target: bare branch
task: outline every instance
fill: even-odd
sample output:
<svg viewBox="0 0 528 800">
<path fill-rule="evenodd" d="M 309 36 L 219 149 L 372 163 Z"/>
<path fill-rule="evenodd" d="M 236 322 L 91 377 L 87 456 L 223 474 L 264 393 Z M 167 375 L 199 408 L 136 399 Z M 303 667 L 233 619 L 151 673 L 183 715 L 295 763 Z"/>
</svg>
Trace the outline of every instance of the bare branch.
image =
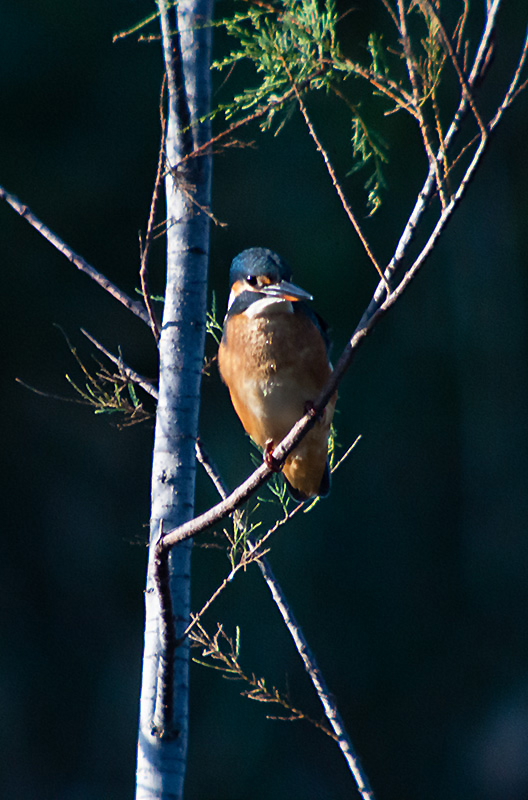
<svg viewBox="0 0 528 800">
<path fill-rule="evenodd" d="M 439 29 L 442 40 L 452 62 L 464 95 L 473 113 L 476 120 L 482 136 L 486 136 L 487 132 L 480 115 L 475 105 L 474 99 L 463 70 L 459 63 L 449 37 L 438 14 L 433 7 L 430 0 L 420 0 L 434 17 Z"/>
<path fill-rule="evenodd" d="M 158 400 L 158 391 L 152 382 L 138 373 L 127 365 L 123 360 L 121 356 L 115 356 L 94 337 L 85 330 L 80 329 L 84 336 L 113 363 L 119 368 L 130 381 L 136 384 L 156 400 Z M 195 444 L 196 457 L 199 462 L 215 486 L 221 497 L 227 497 L 227 490 L 220 474 L 216 466 L 207 452 L 203 443 L 198 437 Z M 45 396 L 51 396 L 41 392 L 36 392 Z M 24 385 L 23 381 L 17 381 Z"/>
<path fill-rule="evenodd" d="M 159 11 L 155 13 L 150 15 L 132 27 L 126 30 L 114 35 L 112 39 L 112 44 L 119 40 L 127 37 L 136 32 L 145 26 L 157 19 L 159 15 Z M 159 39 L 159 35 L 157 38 Z"/>
<path fill-rule="evenodd" d="M 430 165 L 427 177 L 415 203 L 413 210 L 406 224 L 391 260 L 384 273 L 386 280 L 390 281 L 401 265 L 407 250 L 414 237 L 415 232 L 420 221 L 427 208 L 435 188 L 435 169 Z M 496 23 L 496 17 L 502 0 L 493 0 L 489 8 L 484 27 L 467 85 L 472 86 L 480 75 L 490 47 Z M 458 132 L 467 108 L 467 101 L 464 92 L 437 155 L 436 160 L 441 162 L 454 140 Z M 385 284 L 380 281 L 366 313 L 372 314 L 379 306 L 385 293 Z"/>
<path fill-rule="evenodd" d="M 503 101 L 496 114 L 489 126 L 491 131 L 495 128 L 506 109 L 510 107 L 512 103 L 521 91 L 522 91 L 528 86 L 528 79 L 519 85 L 522 72 L 525 66 L 528 55 L 528 25 L 527 28 L 523 46 L 516 70 L 512 80 Z"/>
<path fill-rule="evenodd" d="M 214 146 L 224 139 L 252 122 L 257 120 L 266 115 L 270 110 L 280 107 L 290 100 L 295 93 L 294 89 L 290 87 L 283 95 L 257 107 L 256 110 L 242 119 L 232 123 L 228 128 L 214 136 L 190 153 L 183 156 L 173 169 L 177 170 L 190 159 L 200 156 L 204 154 L 213 152 Z M 303 82 L 299 88 L 302 88 L 313 80 L 312 79 L 324 71 L 322 69 L 313 73 L 310 78 Z"/>
<path fill-rule="evenodd" d="M 414 107 L 412 96 L 394 81 L 387 77 L 379 74 L 373 71 L 347 59 L 343 59 L 350 71 L 369 82 L 375 88 L 389 99 L 395 103 L 396 108 L 384 113 L 388 114 L 401 109 L 406 111 L 417 120 L 417 113 Z M 347 105 L 351 105 L 348 99 L 331 83 L 329 88 L 340 97 Z"/>
<path fill-rule="evenodd" d="M 10 206 L 76 267 L 97 283 L 112 296 L 143 321 L 149 324 L 148 314 L 141 303 L 132 299 L 70 248 L 54 233 L 25 205 L 13 195 L 0 186 L 0 198 L 5 200 Z"/>
<path fill-rule="evenodd" d="M 227 679 L 243 681 L 250 688 L 246 688 L 240 693 L 249 699 L 259 702 L 278 705 L 288 712 L 288 716 L 273 716 L 267 715 L 267 719 L 277 719 L 283 721 L 307 721 L 336 741 L 337 737 L 330 727 L 323 722 L 311 718 L 305 713 L 292 705 L 288 697 L 282 694 L 274 687 L 268 688 L 263 678 L 257 678 L 254 673 L 248 673 L 241 667 L 239 659 L 239 629 L 235 641 L 226 635 L 221 624 L 217 624 L 217 633 L 212 637 L 200 623 L 190 637 L 194 647 L 199 646 L 203 649 L 202 657 L 207 657 L 207 661 L 192 659 L 197 663 L 219 670 Z M 217 662 L 218 666 L 212 662 Z"/>
<path fill-rule="evenodd" d="M 336 741 L 356 782 L 358 790 L 363 800 L 374 800 L 374 795 L 347 733 L 342 719 L 332 694 L 330 693 L 314 656 L 301 629 L 297 623 L 267 560 L 263 559 L 258 561 L 258 565 L 291 636 L 321 703 L 328 721 L 336 735 Z"/>
<path fill-rule="evenodd" d="M 183 636 L 187 636 L 199 622 L 203 615 L 223 591 L 232 581 L 236 573 L 247 566 L 252 559 L 256 562 L 267 585 L 306 669 L 321 703 L 328 721 L 335 735 L 335 739 L 354 777 L 360 794 L 363 800 L 373 800 L 374 796 L 355 752 L 333 696 L 329 691 L 314 655 L 306 639 L 293 614 L 280 585 L 274 575 L 270 564 L 261 548 L 263 543 L 280 526 L 285 524 L 303 507 L 300 503 L 288 516 L 281 520 L 258 542 L 250 537 L 248 543 L 250 558 L 243 558 L 217 588 L 198 614 L 194 615 Z M 216 467 L 209 462 L 208 473 L 222 498 L 228 497 L 225 485 Z M 351 447 L 343 457 L 343 461 L 350 451 Z"/>
<path fill-rule="evenodd" d="M 414 278 L 430 253 L 463 195 L 487 146 L 488 138 L 483 137 L 456 191 L 442 212 L 434 229 L 422 250 L 396 289 L 380 302 L 380 286 L 385 290 L 385 284 L 380 285 L 344 350 L 328 382 L 314 406 L 313 411 L 301 418 L 274 451 L 274 457 L 280 465 L 315 422 L 315 416 L 322 411 L 333 394 L 351 363 L 356 351 L 379 320 L 394 304 Z M 170 547 L 178 542 L 194 536 L 222 519 L 246 501 L 273 474 L 264 462 L 227 498 L 193 520 L 172 531 L 167 532 L 159 546 Z M 390 276 L 403 256 L 413 236 L 415 228 L 425 209 L 434 187 L 434 171 L 430 165 L 429 174 L 399 243 L 395 255 L 385 273 L 386 279 Z M 480 66 L 486 52 L 493 28 L 490 21 L 495 19 L 500 0 L 493 0 L 469 81 L 470 86 L 479 72 Z M 450 143 L 458 129 L 467 101 L 464 91 L 459 106 L 444 140 L 444 148 Z M 510 102 L 516 87 L 510 88 L 504 102 Z M 512 82 L 518 83 L 520 73 L 519 68 Z M 520 59 L 523 64 L 527 48 L 526 44 Z M 436 160 L 442 157 L 440 152 Z"/>
<path fill-rule="evenodd" d="M 447 203 L 447 199 L 445 194 L 439 161 L 435 157 L 430 139 L 429 129 L 422 110 L 422 99 L 416 71 L 414 55 L 411 48 L 411 43 L 407 28 L 406 16 L 406 12 L 403 0 L 398 0 L 399 27 L 405 58 L 407 68 L 412 88 L 414 104 L 420 131 L 430 167 L 433 169 L 436 180 L 436 185 L 443 209 Z"/>
</svg>

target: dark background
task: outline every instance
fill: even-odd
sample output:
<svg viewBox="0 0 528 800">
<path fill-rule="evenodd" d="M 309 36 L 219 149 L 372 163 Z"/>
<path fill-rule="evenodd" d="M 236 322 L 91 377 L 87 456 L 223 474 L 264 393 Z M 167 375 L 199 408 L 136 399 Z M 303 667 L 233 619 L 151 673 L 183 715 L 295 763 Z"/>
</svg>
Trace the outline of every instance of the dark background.
<svg viewBox="0 0 528 800">
<path fill-rule="evenodd" d="M 466 198 L 420 277 L 366 343 L 341 387 L 336 423 L 343 447 L 361 433 L 362 441 L 335 477 L 331 497 L 276 536 L 270 559 L 331 687 L 379 800 L 528 799 L 527 495 L 528 445 L 527 414 L 527 95 L 506 117 Z M 5 204 L 0 209 L 3 304 L 3 533 L 0 579 L 1 638 L 0 663 L 0 771 L 3 797 L 63 800 L 125 799 L 133 796 L 152 438 L 151 424 L 120 430 L 83 407 L 38 397 L 14 383 L 16 376 L 51 394 L 73 395 L 64 375 L 83 381 L 57 324 L 65 330 L 88 365 L 92 353 L 78 330 L 82 325 L 144 375 L 156 375 L 156 351 L 146 328 L 71 265 Z M 138 285 L 138 231 L 145 229 L 159 145 L 158 101 L 162 70 L 159 47 L 128 39 L 112 45 L 112 35 L 152 12 L 151 3 L 22 0 L 1 4 L 0 119 L 0 179 L 75 250 L 131 295 Z M 227 298 L 227 270 L 233 255 L 248 246 L 270 246 L 291 262 L 297 282 L 315 295 L 315 308 L 332 324 L 336 358 L 372 295 L 376 280 L 299 118 L 276 137 L 247 132 L 258 148 L 227 152 L 214 160 L 214 213 L 229 226 L 211 230 L 211 284 L 222 312 Z M 191 720 L 187 796 L 191 800 L 334 800 L 356 796 L 343 759 L 333 743 L 307 724 L 267 721 L 265 707 L 239 697 L 238 686 L 196 665 L 192 670 Z M 292 702 L 318 717 L 318 705 L 260 576 L 251 569 L 231 586 L 205 619 L 211 631 L 220 620 L 229 633 L 242 626 L 242 665 L 291 693 Z M 361 177 L 344 182 L 380 262 L 389 259 L 425 175 L 423 152 L 411 124 L 398 116 L 379 121 L 390 148 L 386 205 L 371 219 L 364 219 Z M 250 447 L 214 369 L 203 385 L 201 435 L 231 486 L 251 470 Z M 491 91 L 503 91 L 527 21 L 520 4 L 504 3 Z M 349 130 L 345 113 L 316 100 L 311 107 L 337 166 L 347 169 Z M 228 568 L 221 553 L 195 549 L 193 607 L 199 608 Z M 356 56 L 369 31 L 382 25 L 384 11 L 359 2 L 342 29 Z M 163 288 L 163 243 L 160 239 L 151 258 L 151 283 L 156 292 Z M 215 497 L 204 476 L 198 475 L 197 509 L 204 509 Z M 472 43 L 482 23 L 478 4 Z"/>
</svg>

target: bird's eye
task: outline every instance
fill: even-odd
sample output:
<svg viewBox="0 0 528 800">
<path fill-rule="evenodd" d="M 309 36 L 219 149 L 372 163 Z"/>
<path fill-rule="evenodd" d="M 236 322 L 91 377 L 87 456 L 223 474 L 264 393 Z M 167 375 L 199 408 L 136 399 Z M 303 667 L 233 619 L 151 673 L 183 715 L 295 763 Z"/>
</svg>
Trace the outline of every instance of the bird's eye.
<svg viewBox="0 0 528 800">
<path fill-rule="evenodd" d="M 246 281 L 250 286 L 254 287 L 258 285 L 258 280 L 256 276 L 249 275 L 246 277 Z"/>
</svg>

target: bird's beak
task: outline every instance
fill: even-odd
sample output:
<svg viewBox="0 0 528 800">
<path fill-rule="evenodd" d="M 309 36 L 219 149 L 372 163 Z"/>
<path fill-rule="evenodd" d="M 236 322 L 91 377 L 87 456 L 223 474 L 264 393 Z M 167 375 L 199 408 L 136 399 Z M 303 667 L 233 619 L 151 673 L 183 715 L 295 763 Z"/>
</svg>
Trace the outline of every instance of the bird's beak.
<svg viewBox="0 0 528 800">
<path fill-rule="evenodd" d="M 273 284 L 263 287 L 259 287 L 258 291 L 261 293 L 271 297 L 279 297 L 291 301 L 298 301 L 302 300 L 309 301 L 313 300 L 312 296 L 301 288 L 287 281 L 282 281 L 277 284 Z"/>
</svg>

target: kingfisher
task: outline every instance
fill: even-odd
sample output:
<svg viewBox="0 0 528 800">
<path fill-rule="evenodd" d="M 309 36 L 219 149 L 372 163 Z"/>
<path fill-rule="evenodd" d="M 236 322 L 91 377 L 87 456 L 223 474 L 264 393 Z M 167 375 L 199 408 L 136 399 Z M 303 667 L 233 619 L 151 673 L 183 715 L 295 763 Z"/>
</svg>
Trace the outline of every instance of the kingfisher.
<svg viewBox="0 0 528 800">
<path fill-rule="evenodd" d="M 329 346 L 328 327 L 307 303 L 313 300 L 311 295 L 291 282 L 292 274 L 288 264 L 270 249 L 257 247 L 245 250 L 233 259 L 230 270 L 230 294 L 218 356 L 219 372 L 229 391 L 234 408 L 245 430 L 262 450 L 267 464 L 273 467 L 273 448 L 286 436 L 293 426 L 313 405 L 332 372 L 328 354 Z M 297 501 L 301 502 L 313 497 L 327 495 L 330 488 L 330 473 L 328 461 L 328 439 L 338 393 L 332 397 L 312 428 L 285 460 L 282 470 L 290 494 Z"/>
</svg>

